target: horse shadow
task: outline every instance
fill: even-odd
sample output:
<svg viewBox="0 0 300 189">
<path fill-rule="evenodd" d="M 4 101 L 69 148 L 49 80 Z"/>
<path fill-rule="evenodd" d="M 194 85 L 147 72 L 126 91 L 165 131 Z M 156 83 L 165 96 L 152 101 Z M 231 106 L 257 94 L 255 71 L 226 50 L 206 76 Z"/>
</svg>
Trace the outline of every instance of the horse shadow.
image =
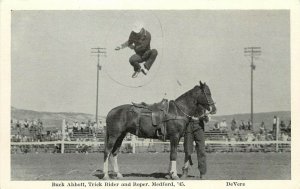
<svg viewBox="0 0 300 189">
<path fill-rule="evenodd" d="M 171 179 L 168 173 L 156 172 L 148 174 L 142 173 L 135 173 L 123 174 L 123 180 L 128 180 L 132 179 L 129 177 L 141 178 L 150 179 L 148 180 L 155 179 Z M 104 174 L 102 170 L 96 170 L 96 172 L 93 176 L 97 177 L 98 179 L 102 179 L 104 176 Z M 115 179 L 117 175 L 113 172 L 111 170 L 108 174 L 111 179 Z M 193 176 L 189 175 L 188 178 L 195 178 L 195 176 Z M 183 174 L 178 174 L 179 177 L 183 176 L 181 175 Z"/>
</svg>

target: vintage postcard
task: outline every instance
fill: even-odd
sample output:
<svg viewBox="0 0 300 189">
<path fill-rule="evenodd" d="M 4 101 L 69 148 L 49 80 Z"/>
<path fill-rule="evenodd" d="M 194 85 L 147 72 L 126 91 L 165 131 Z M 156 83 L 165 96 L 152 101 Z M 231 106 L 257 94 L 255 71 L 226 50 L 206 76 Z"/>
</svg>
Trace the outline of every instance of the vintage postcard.
<svg viewBox="0 0 300 189">
<path fill-rule="evenodd" d="M 246 1 L 239 6 L 232 1 L 223 2 L 208 1 L 184 3 L 178 1 L 154 2 L 138 1 L 117 1 L 53 3 L 46 1 L 42 4 L 36 1 L 1 1 L 1 86 L 1 179 L 1 188 L 127 188 L 266 188 L 299 188 L 299 142 L 297 138 L 299 118 L 299 89 L 297 85 L 299 66 L 299 1 L 290 0 L 284 3 L 279 1 Z"/>
</svg>

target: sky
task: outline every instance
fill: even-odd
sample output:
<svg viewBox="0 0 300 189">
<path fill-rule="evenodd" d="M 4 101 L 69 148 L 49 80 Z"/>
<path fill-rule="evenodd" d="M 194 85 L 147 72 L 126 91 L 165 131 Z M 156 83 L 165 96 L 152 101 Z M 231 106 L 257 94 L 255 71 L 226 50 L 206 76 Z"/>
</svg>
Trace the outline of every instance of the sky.
<svg viewBox="0 0 300 189">
<path fill-rule="evenodd" d="M 96 103 L 96 73 L 97 57 L 91 55 L 91 47 L 107 47 L 107 56 L 100 58 L 101 69 L 99 80 L 99 114 L 105 116 L 109 110 L 119 105 L 143 101 L 149 103 L 159 102 L 163 97 L 171 100 L 176 98 L 196 85 L 201 81 L 207 83 L 210 88 L 218 110 L 217 115 L 244 113 L 250 113 L 250 58 L 244 56 L 244 48 L 254 46 L 261 47 L 262 53 L 254 62 L 256 66 L 254 73 L 254 112 L 264 112 L 290 110 L 291 103 L 290 62 L 290 24 L 289 11 L 285 10 L 179 10 L 165 11 L 12 11 L 12 24 L 11 105 L 17 108 L 41 111 L 95 113 Z M 151 48 L 158 49 L 158 56 L 147 77 L 141 74 L 135 79 L 131 78 L 133 70 L 128 61 L 129 57 L 135 53 L 131 49 L 124 49 L 116 52 L 114 48 L 127 40 L 132 26 L 137 20 L 143 22 L 145 27 L 152 34 Z"/>
</svg>

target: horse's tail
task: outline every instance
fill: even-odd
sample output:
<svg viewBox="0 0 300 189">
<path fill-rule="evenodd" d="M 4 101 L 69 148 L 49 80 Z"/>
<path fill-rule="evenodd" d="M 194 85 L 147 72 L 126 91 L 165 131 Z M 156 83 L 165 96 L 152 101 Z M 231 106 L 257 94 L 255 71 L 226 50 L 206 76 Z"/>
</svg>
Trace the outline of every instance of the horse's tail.
<svg viewBox="0 0 300 189">
<path fill-rule="evenodd" d="M 103 156 L 104 154 L 103 158 L 104 156 L 104 161 L 106 161 L 110 154 L 109 148 L 108 144 L 109 145 L 108 141 L 109 139 L 109 133 L 107 127 L 106 127 L 104 135 L 104 147 Z"/>
<path fill-rule="evenodd" d="M 106 126 L 105 131 L 104 135 L 105 133 L 104 140 L 104 147 L 108 146 L 107 145 L 108 140 L 108 136 L 106 135 L 108 135 L 107 128 Z"/>
<path fill-rule="evenodd" d="M 107 118 L 111 117 L 110 116 L 110 114 L 109 112 L 106 118 L 106 127 L 104 131 L 104 161 L 108 158 L 108 154 L 109 155 L 107 150 L 108 148 L 108 144 L 109 136 L 108 127 L 109 123 Z"/>
</svg>

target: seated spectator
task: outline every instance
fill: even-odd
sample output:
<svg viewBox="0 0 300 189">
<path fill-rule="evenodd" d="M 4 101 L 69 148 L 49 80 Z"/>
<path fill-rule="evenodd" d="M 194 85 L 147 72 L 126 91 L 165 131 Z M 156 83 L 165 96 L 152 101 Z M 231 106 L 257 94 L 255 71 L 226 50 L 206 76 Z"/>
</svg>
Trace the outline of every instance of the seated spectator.
<svg viewBox="0 0 300 189">
<path fill-rule="evenodd" d="M 237 129 L 237 123 L 234 117 L 233 120 L 231 122 L 231 130 L 234 131 Z"/>
<path fill-rule="evenodd" d="M 260 134 L 264 134 L 265 132 L 265 125 L 263 120 L 260 125 L 260 131 L 259 129 Z"/>
<path fill-rule="evenodd" d="M 29 142 L 27 140 L 27 136 L 22 136 L 22 142 Z"/>
<path fill-rule="evenodd" d="M 29 121 L 28 123 L 27 119 L 25 119 L 24 126 L 25 128 L 29 128 Z"/>
<path fill-rule="evenodd" d="M 276 136 L 277 130 L 277 116 L 274 116 L 273 121 L 273 129 L 272 130 L 273 134 L 273 138 L 277 137 Z"/>
<path fill-rule="evenodd" d="M 11 138 L 11 142 L 16 142 L 16 135 L 12 135 Z"/>
<path fill-rule="evenodd" d="M 94 122 L 93 122 L 92 126 L 93 124 L 93 129 L 94 133 L 98 133 L 98 129 L 97 124 L 98 123 Z"/>
<path fill-rule="evenodd" d="M 251 120 L 249 119 L 247 123 L 247 128 L 244 129 L 253 130 L 253 126 Z"/>
<path fill-rule="evenodd" d="M 17 121 L 16 126 L 16 128 L 19 135 L 21 132 L 21 125 L 19 121 Z"/>
<path fill-rule="evenodd" d="M 257 141 L 261 141 L 261 134 L 259 133 L 257 133 L 253 136 L 255 136 L 255 139 L 253 140 Z"/>
<path fill-rule="evenodd" d="M 90 122 L 88 125 L 90 133 L 90 134 L 95 133 L 94 130 L 93 124 Z"/>
<path fill-rule="evenodd" d="M 284 141 L 288 141 L 289 136 L 288 136 L 286 132 L 282 132 L 281 136 L 281 140 Z"/>
<path fill-rule="evenodd" d="M 81 122 L 80 126 L 79 124 L 79 132 L 80 130 L 82 134 L 85 128 L 85 126 L 84 122 Z"/>
<path fill-rule="evenodd" d="M 73 126 L 73 131 L 74 133 L 78 132 L 80 128 L 79 129 L 79 125 L 77 121 L 76 120 Z"/>
<path fill-rule="evenodd" d="M 244 121 L 245 120 L 242 120 L 239 126 L 239 130 L 245 130 L 245 126 L 246 128 Z"/>
<path fill-rule="evenodd" d="M 85 123 L 83 123 L 84 132 L 89 133 L 89 126 Z"/>
<path fill-rule="evenodd" d="M 260 141 L 266 141 L 266 134 L 264 133 L 265 134 L 261 134 L 260 137 Z"/>
<path fill-rule="evenodd" d="M 68 127 L 67 131 L 68 135 L 72 137 L 73 135 L 73 127 L 69 126 Z"/>
<path fill-rule="evenodd" d="M 37 120 L 33 120 L 33 124 L 35 127 L 38 126 L 38 121 Z"/>
<path fill-rule="evenodd" d="M 286 129 L 287 134 L 290 136 L 291 136 L 291 120 L 290 120 L 288 125 Z"/>
<path fill-rule="evenodd" d="M 219 131 L 220 129 L 219 123 L 217 121 L 214 125 L 213 131 L 214 130 L 215 131 Z"/>
<path fill-rule="evenodd" d="M 255 140 L 255 137 L 252 132 L 249 132 L 247 135 L 247 142 L 250 142 Z"/>
<path fill-rule="evenodd" d="M 223 119 L 220 124 L 220 129 L 222 132 L 226 132 L 227 130 L 227 124 L 225 119 Z"/>
<path fill-rule="evenodd" d="M 286 126 L 283 120 L 281 120 L 280 125 L 279 124 L 280 130 L 281 132 L 285 132 L 286 130 Z"/>
<path fill-rule="evenodd" d="M 270 141 L 274 140 L 273 135 L 269 133 L 268 133 L 266 137 L 266 140 L 269 141 Z"/>
</svg>

